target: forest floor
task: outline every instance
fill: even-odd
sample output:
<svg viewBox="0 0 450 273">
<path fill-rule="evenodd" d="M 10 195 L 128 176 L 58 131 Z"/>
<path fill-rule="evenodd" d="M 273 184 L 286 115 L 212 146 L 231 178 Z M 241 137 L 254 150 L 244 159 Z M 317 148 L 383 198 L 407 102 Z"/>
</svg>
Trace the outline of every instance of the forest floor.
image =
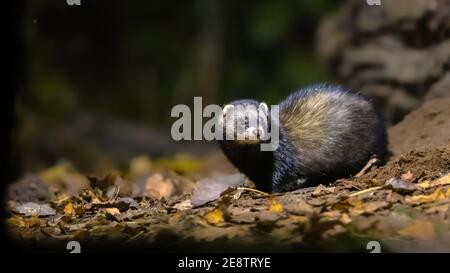
<svg viewBox="0 0 450 273">
<path fill-rule="evenodd" d="M 372 241 L 379 241 L 382 252 L 450 251 L 450 109 L 450 99 L 432 101 L 411 113 L 401 122 L 389 130 L 391 158 L 386 165 L 379 167 L 372 165 L 353 178 L 338 180 L 330 185 L 307 188 L 280 194 L 268 194 L 251 189 L 251 183 L 236 172 L 219 152 L 200 158 L 181 156 L 151 160 L 144 156 L 135 158 L 126 171 L 94 176 L 83 175 L 66 161 L 39 173 L 27 175 L 10 187 L 8 198 L 8 226 L 11 236 L 18 241 L 35 241 L 52 244 L 77 240 L 93 249 L 110 251 L 118 249 L 99 249 L 107 243 L 120 244 L 122 250 L 134 250 L 141 249 L 163 251 L 191 251 L 313 251 L 323 252 L 350 251 L 368 252 L 377 247 Z"/>
</svg>

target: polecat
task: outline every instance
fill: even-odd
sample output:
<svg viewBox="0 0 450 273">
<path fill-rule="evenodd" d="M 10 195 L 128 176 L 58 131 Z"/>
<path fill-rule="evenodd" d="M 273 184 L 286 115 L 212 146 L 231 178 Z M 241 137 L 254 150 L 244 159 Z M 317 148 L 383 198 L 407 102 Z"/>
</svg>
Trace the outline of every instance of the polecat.
<svg viewBox="0 0 450 273">
<path fill-rule="evenodd" d="M 256 116 L 269 121 L 267 131 L 271 128 L 270 119 L 270 113 L 266 104 L 247 99 L 230 102 L 224 107 L 222 119 L 231 114 L 237 114 L 235 124 L 245 124 L 245 137 L 240 139 L 218 141 L 224 153 L 235 166 L 252 180 L 259 189 L 270 192 L 279 192 L 331 182 L 339 178 L 348 177 L 356 173 L 375 155 L 383 163 L 387 155 L 387 143 L 386 130 L 382 119 L 368 99 L 359 94 L 338 86 L 326 84 L 318 84 L 297 91 L 290 95 L 279 104 L 279 147 L 273 151 L 261 151 L 260 144 L 268 141 L 263 139 L 264 131 L 262 127 L 249 123 L 249 117 Z M 233 123 L 222 123 L 225 135 Z M 255 107 L 244 107 L 251 105 Z"/>
</svg>

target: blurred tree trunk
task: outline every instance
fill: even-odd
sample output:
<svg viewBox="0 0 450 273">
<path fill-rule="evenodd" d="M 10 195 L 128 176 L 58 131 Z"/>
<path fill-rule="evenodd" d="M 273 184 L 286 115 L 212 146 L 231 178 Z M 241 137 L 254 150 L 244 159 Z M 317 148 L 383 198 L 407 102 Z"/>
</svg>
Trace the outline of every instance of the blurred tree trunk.
<svg viewBox="0 0 450 273">
<path fill-rule="evenodd" d="M 388 123 L 395 123 L 402 119 L 405 114 L 416 108 L 425 100 L 433 98 L 450 96 L 450 0 L 407 0 L 381 1 L 381 6 L 368 6 L 365 1 L 353 0 L 346 3 L 335 16 L 326 19 L 319 28 L 317 46 L 319 54 L 326 62 L 333 73 L 346 84 L 351 87 L 364 92 L 373 98 L 378 105 L 383 110 Z"/>
<path fill-rule="evenodd" d="M 199 52 L 198 83 L 197 83 L 199 92 L 203 98 L 203 103 L 206 104 L 216 102 L 219 85 L 221 64 L 223 52 L 223 29 L 224 25 L 223 18 L 223 4 L 222 0 L 205 0 L 201 2 L 201 8 L 202 28 L 200 34 Z"/>
</svg>

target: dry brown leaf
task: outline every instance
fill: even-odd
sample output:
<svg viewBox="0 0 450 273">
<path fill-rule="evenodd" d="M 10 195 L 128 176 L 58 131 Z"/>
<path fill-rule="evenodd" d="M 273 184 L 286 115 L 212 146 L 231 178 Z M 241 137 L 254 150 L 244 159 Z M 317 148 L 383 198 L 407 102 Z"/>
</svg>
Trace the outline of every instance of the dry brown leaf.
<svg viewBox="0 0 450 273">
<path fill-rule="evenodd" d="M 163 198 L 166 199 L 170 198 L 175 192 L 175 186 L 173 182 L 169 179 L 163 179 L 163 178 L 161 174 L 155 174 L 155 175 L 148 177 L 145 187 L 145 196 L 147 196 L 160 200 Z"/>
<path fill-rule="evenodd" d="M 302 198 L 298 198 L 295 200 L 293 200 L 287 203 L 285 203 L 284 208 L 287 212 L 295 214 L 305 215 L 309 215 L 313 213 L 314 213 L 314 207 L 309 204 Z"/>
<path fill-rule="evenodd" d="M 420 219 L 415 221 L 410 225 L 398 231 L 397 233 L 402 236 L 411 237 L 422 240 L 429 240 L 434 238 L 435 237 L 435 233 L 433 224 L 429 221 L 425 219 Z"/>
<path fill-rule="evenodd" d="M 345 225 L 346 225 L 352 222 L 352 221 L 348 214 L 346 213 L 342 213 L 342 214 L 339 220 L 340 220 L 340 222 L 344 224 Z"/>
<path fill-rule="evenodd" d="M 187 199 L 183 201 L 175 204 L 174 206 L 173 204 L 173 208 L 174 208 L 180 211 L 187 210 L 192 208 L 191 201 L 190 199 Z"/>
<path fill-rule="evenodd" d="M 412 172 L 409 170 L 408 172 L 401 175 L 401 179 L 404 180 L 408 180 L 412 178 L 413 176 Z"/>
<path fill-rule="evenodd" d="M 350 215 L 355 216 L 363 214 L 372 214 L 379 209 L 383 208 L 389 205 L 389 203 L 385 201 L 364 202 L 358 199 L 353 198 L 348 200 L 348 201 L 352 206 L 349 210 Z"/>
</svg>

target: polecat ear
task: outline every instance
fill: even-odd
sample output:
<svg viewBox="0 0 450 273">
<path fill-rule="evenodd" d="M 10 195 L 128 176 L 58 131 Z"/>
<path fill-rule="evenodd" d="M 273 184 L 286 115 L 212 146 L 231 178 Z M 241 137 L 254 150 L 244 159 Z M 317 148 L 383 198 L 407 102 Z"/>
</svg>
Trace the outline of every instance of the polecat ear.
<svg viewBox="0 0 450 273">
<path fill-rule="evenodd" d="M 263 103 L 260 103 L 258 109 L 262 111 L 267 115 L 268 113 L 268 107 L 266 103 L 265 102 L 261 102 Z"/>
</svg>

